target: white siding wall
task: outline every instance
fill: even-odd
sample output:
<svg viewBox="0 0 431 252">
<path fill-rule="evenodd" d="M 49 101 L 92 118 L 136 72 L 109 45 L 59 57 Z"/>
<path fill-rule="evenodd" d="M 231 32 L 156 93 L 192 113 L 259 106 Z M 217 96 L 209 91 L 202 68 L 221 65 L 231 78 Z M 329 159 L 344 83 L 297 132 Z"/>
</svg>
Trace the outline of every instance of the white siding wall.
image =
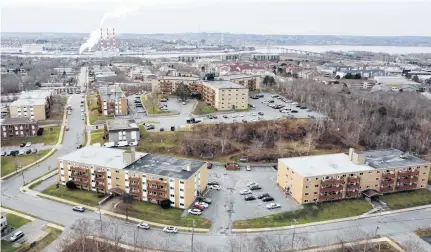
<svg viewBox="0 0 431 252">
<path fill-rule="evenodd" d="M 179 189 L 179 197 L 180 195 L 179 202 L 179 208 L 183 208 L 184 210 L 185 206 L 185 198 L 181 199 L 181 197 L 185 197 L 185 192 L 184 194 L 185 186 L 184 188 L 185 184 L 184 186 L 185 181 L 181 180 L 180 179 L 179 187 L 180 191 Z M 182 182 L 184 183 L 181 183 Z M 182 190 L 184 191 L 181 191 Z M 182 204 L 184 205 L 181 205 Z"/>
<path fill-rule="evenodd" d="M 93 191 L 96 191 L 95 184 L 95 176 L 94 172 L 94 168 L 93 164 L 90 168 L 91 178 L 91 188 L 92 186 L 91 190 Z"/>
<path fill-rule="evenodd" d="M 169 192 L 171 204 L 172 207 L 175 207 L 175 178 L 171 178 L 173 179 L 170 179 L 169 186 Z M 174 189 L 171 189 L 172 188 Z"/>
<path fill-rule="evenodd" d="M 142 179 L 142 191 L 143 189 L 142 196 L 142 200 L 144 201 L 148 201 L 147 196 L 147 190 L 146 192 L 147 186 L 146 177 L 143 176 Z"/>
<path fill-rule="evenodd" d="M 112 182 L 111 178 L 112 180 L 112 175 L 110 169 L 107 170 L 108 182 L 108 190 L 112 188 L 112 187 L 111 180 Z"/>
</svg>

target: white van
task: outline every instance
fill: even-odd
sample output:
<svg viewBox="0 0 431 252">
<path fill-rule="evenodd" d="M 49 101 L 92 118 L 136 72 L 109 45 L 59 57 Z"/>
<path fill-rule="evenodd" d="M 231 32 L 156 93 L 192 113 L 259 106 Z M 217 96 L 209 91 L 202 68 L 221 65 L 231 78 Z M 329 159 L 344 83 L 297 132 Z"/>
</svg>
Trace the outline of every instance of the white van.
<svg viewBox="0 0 431 252">
<path fill-rule="evenodd" d="M 129 146 L 129 145 L 128 141 L 119 141 L 117 145 L 119 147 L 124 147 Z"/>
<path fill-rule="evenodd" d="M 136 140 L 132 142 L 131 141 L 130 146 L 137 146 L 138 144 L 138 142 Z"/>
<path fill-rule="evenodd" d="M 108 142 L 104 144 L 103 147 L 108 147 L 108 148 L 116 146 L 115 145 L 115 143 L 113 142 Z"/>
</svg>

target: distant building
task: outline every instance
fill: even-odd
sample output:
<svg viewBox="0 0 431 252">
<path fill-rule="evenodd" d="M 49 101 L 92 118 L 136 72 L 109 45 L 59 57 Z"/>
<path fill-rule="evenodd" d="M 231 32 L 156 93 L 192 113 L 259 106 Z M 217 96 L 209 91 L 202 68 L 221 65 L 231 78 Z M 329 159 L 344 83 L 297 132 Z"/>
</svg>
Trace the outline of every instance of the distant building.
<svg viewBox="0 0 431 252">
<path fill-rule="evenodd" d="M 357 89 L 370 89 L 375 85 L 375 81 L 371 79 L 372 80 L 354 79 L 340 79 L 339 82 L 347 85 L 347 87 Z"/>
<path fill-rule="evenodd" d="M 216 109 L 221 111 L 226 110 L 232 110 L 236 109 L 241 110 L 248 109 L 249 89 L 239 84 L 229 81 L 203 81 L 202 83 L 201 92 L 202 100 L 210 105 Z"/>
<path fill-rule="evenodd" d="M 106 135 L 109 142 L 119 143 L 117 142 L 121 141 L 128 141 L 129 143 L 135 141 L 139 142 L 140 138 L 140 134 L 139 127 L 135 120 L 125 119 L 114 119 L 112 120 L 106 120 L 105 127 L 104 126 L 105 133 L 105 137 Z"/>
<path fill-rule="evenodd" d="M 206 162 L 137 152 L 119 149 L 98 147 L 94 146 L 87 146 L 58 158 L 58 180 L 63 186 L 68 181 L 72 181 L 80 188 L 84 190 L 101 192 L 106 194 L 111 193 L 118 195 L 129 194 L 136 200 L 157 204 L 160 204 L 162 201 L 169 200 L 172 207 L 187 209 L 207 187 L 207 183 L 208 171 Z"/>
<path fill-rule="evenodd" d="M 194 62 L 202 58 L 200 57 L 202 56 L 195 56 L 183 55 L 185 56 L 180 56 L 178 57 L 178 61 L 185 62 Z"/>
<path fill-rule="evenodd" d="M 431 162 L 407 154 L 395 149 L 385 149 L 370 151 L 362 151 L 358 152 L 351 148 L 348 153 L 343 153 L 313 156 L 309 156 L 288 158 L 280 158 L 278 161 L 277 182 L 285 194 L 289 195 L 302 204 L 362 197 L 377 197 L 383 194 L 404 191 L 427 188 L 428 178 L 431 166 Z"/>
<path fill-rule="evenodd" d="M 42 44 L 23 44 L 21 50 L 22 53 L 25 54 L 41 53 L 45 51 L 45 46 Z"/>
<path fill-rule="evenodd" d="M 280 59 L 280 55 L 278 54 L 253 54 L 252 57 L 253 60 L 260 61 L 279 61 Z"/>
<path fill-rule="evenodd" d="M 35 136 L 37 136 L 38 128 L 38 122 L 34 120 L 27 118 L 23 117 L 21 118 L 7 118 L 3 120 L 0 124 L 1 128 L 1 138 L 4 139 L 10 139 L 25 138 Z"/>
<path fill-rule="evenodd" d="M 11 103 L 9 107 L 10 117 L 15 118 L 23 117 L 32 119 L 37 121 L 41 120 L 45 120 L 50 117 L 51 108 L 52 104 L 52 90 L 34 90 L 24 92 L 20 95 L 19 99 Z"/>
<path fill-rule="evenodd" d="M 117 115 L 128 115 L 128 103 L 127 98 L 121 89 L 118 85 L 111 85 L 109 86 L 105 86 L 99 87 L 98 92 L 98 102 L 99 112 L 103 114 L 108 116 Z"/>
<path fill-rule="evenodd" d="M 152 91 L 156 93 L 169 94 L 173 93 L 180 84 L 188 85 L 192 84 L 196 84 L 200 82 L 200 78 L 198 77 L 190 77 L 164 76 L 156 79 L 151 80 L 152 84 Z"/>
<path fill-rule="evenodd" d="M 377 85 L 386 85 L 392 87 L 398 87 L 402 85 L 406 85 L 410 84 L 415 85 L 419 84 L 413 81 L 409 80 L 402 76 L 377 76 L 379 77 L 374 77 L 374 81 L 375 80 Z"/>
<path fill-rule="evenodd" d="M 73 68 L 67 67 L 62 67 L 60 68 L 54 68 L 55 73 L 59 75 L 63 74 L 64 72 L 67 75 L 75 74 L 73 73 L 75 72 Z"/>
<path fill-rule="evenodd" d="M 238 60 L 240 59 L 241 55 L 239 54 L 225 54 L 221 55 L 221 60 L 223 61 Z"/>
<path fill-rule="evenodd" d="M 261 83 L 261 77 L 257 75 L 250 75 L 238 74 L 236 75 L 226 75 L 219 77 L 223 80 L 226 80 L 231 81 L 238 84 L 243 86 L 249 89 L 249 91 L 253 91 L 257 89 L 260 89 Z"/>
</svg>

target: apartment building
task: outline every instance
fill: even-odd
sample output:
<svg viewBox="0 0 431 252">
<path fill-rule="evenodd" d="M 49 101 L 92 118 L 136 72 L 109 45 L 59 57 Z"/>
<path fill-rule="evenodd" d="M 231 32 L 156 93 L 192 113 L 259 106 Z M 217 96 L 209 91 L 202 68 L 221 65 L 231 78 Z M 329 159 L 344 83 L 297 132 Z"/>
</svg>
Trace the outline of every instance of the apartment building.
<svg viewBox="0 0 431 252">
<path fill-rule="evenodd" d="M 220 77 L 224 80 L 230 81 L 243 86 L 249 89 L 249 91 L 253 91 L 257 89 L 260 89 L 261 85 L 261 77 L 257 75 L 250 75 L 238 74 L 236 75 L 227 75 Z"/>
<path fill-rule="evenodd" d="M 4 139 L 8 139 L 25 138 L 29 137 L 36 136 L 38 131 L 38 122 L 34 120 L 24 117 L 20 118 L 7 118 L 3 120 L 0 124 L 1 128 L 1 138 Z"/>
<path fill-rule="evenodd" d="M 139 127 L 135 120 L 127 119 L 115 119 L 111 120 L 106 120 L 104 129 L 106 138 L 110 142 L 118 143 L 120 141 L 126 141 L 131 142 L 140 140 L 140 134 Z"/>
<path fill-rule="evenodd" d="M 280 59 L 280 55 L 278 54 L 253 54 L 252 57 L 253 60 L 262 61 L 279 61 Z"/>
<path fill-rule="evenodd" d="M 35 90 L 33 91 L 27 91 L 22 93 L 18 99 L 10 104 L 9 108 L 10 118 L 29 118 L 36 121 L 48 119 L 50 115 L 52 104 L 52 90 Z"/>
<path fill-rule="evenodd" d="M 111 85 L 109 86 L 105 86 L 99 87 L 98 92 L 98 101 L 99 113 L 102 113 L 104 115 L 128 115 L 128 103 L 127 98 L 121 89 L 118 85 Z"/>
<path fill-rule="evenodd" d="M 351 148 L 348 153 L 343 153 L 323 155 L 288 158 L 282 158 L 278 160 L 277 182 L 285 194 L 289 195 L 302 204 L 351 198 L 356 198 L 364 196 L 371 197 L 378 196 L 383 194 L 417 189 L 426 188 L 431 166 L 431 162 L 413 156 L 396 149 L 383 149 L 371 151 L 357 151 Z"/>
<path fill-rule="evenodd" d="M 200 82 L 200 78 L 198 77 L 192 77 L 170 76 L 164 76 L 152 80 L 152 91 L 156 93 L 169 94 L 174 93 L 179 84 L 192 85 L 199 84 Z"/>
<path fill-rule="evenodd" d="M 203 101 L 212 106 L 216 109 L 221 111 L 225 110 L 242 109 L 248 109 L 249 89 L 239 84 L 229 81 L 202 81 L 201 93 L 201 97 Z"/>
<path fill-rule="evenodd" d="M 157 204 L 164 200 L 170 200 L 172 207 L 187 209 L 192 204 L 196 197 L 200 195 L 207 188 L 207 163 L 202 161 L 183 159 L 165 156 L 142 153 L 132 151 L 92 146 L 87 146 L 59 158 L 58 159 L 58 180 L 63 186 L 68 181 L 72 181 L 81 189 L 90 191 L 117 194 L 128 193 L 135 199 Z"/>
</svg>

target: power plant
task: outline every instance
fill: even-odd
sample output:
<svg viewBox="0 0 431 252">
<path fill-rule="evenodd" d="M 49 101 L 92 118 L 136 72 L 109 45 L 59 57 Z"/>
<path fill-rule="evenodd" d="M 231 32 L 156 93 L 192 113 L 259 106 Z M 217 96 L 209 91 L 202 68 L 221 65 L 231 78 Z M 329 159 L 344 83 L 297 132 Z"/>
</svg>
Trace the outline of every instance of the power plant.
<svg viewBox="0 0 431 252">
<path fill-rule="evenodd" d="M 113 56 L 117 55 L 119 51 L 116 47 L 115 29 L 113 27 L 112 30 L 112 34 L 110 34 L 110 29 L 106 27 L 106 38 L 104 35 L 103 30 L 104 30 L 101 26 L 100 31 L 100 49 L 96 53 L 101 55 L 102 56 Z"/>
</svg>

